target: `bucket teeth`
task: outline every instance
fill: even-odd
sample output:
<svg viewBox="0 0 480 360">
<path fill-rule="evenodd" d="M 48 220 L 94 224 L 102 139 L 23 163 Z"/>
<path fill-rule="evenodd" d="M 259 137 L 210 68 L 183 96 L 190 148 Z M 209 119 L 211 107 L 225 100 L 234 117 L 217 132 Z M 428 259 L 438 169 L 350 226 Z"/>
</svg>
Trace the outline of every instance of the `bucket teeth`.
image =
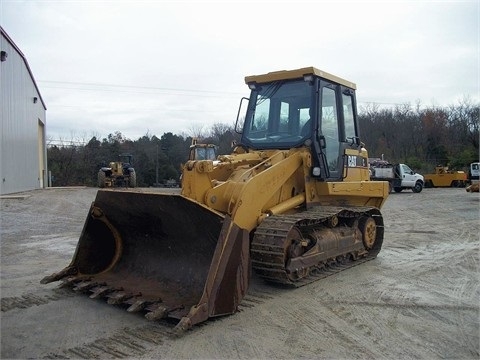
<svg viewBox="0 0 480 360">
<path fill-rule="evenodd" d="M 97 282 L 87 280 L 79 283 L 74 286 L 73 290 L 79 292 L 84 292 L 89 290 L 95 287 L 100 285 L 104 285 L 105 284 L 100 284 Z"/>
<path fill-rule="evenodd" d="M 188 329 L 192 328 L 192 323 L 190 318 L 188 317 L 183 317 L 178 323 L 175 327 L 172 332 L 172 334 L 176 336 L 180 336 L 184 334 Z"/>
<path fill-rule="evenodd" d="M 57 281 L 69 275 L 72 275 L 77 274 L 77 270 L 75 266 L 70 266 L 65 268 L 61 271 L 45 277 L 39 282 L 42 284 L 47 284 L 51 282 Z"/>
<path fill-rule="evenodd" d="M 107 303 L 113 305 L 120 304 L 132 297 L 135 295 L 123 292 L 115 292 L 117 293 L 110 294 L 108 295 L 108 299 Z"/>
<path fill-rule="evenodd" d="M 148 301 L 144 300 L 138 300 L 130 306 L 127 310 L 127 312 L 138 312 L 143 310 L 149 303 Z"/>
<path fill-rule="evenodd" d="M 84 278 L 83 279 L 76 276 L 70 276 L 65 279 L 63 279 L 62 283 L 57 287 L 62 288 L 70 287 L 77 283 L 79 283 L 84 280 L 89 280 Z"/>
<path fill-rule="evenodd" d="M 156 309 L 146 314 L 145 313 L 145 318 L 152 321 L 161 319 L 167 317 L 168 315 L 169 310 L 165 306 L 159 305 Z"/>
<path fill-rule="evenodd" d="M 92 293 L 89 297 L 92 299 L 100 298 L 101 297 L 105 296 L 110 293 L 114 291 L 115 291 L 115 289 L 111 287 L 107 286 L 101 286 Z"/>
</svg>

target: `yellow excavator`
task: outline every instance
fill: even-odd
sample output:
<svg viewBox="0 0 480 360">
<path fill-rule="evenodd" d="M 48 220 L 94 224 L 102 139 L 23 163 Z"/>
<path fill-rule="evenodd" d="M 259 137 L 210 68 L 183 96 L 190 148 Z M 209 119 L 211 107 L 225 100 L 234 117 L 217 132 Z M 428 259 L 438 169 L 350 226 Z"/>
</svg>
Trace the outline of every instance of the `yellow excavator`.
<svg viewBox="0 0 480 360">
<path fill-rule="evenodd" d="M 380 210 L 389 194 L 388 182 L 370 181 L 367 151 L 361 141 L 356 108 L 356 84 L 313 67 L 246 76 L 245 81 L 251 91 L 250 97 L 241 100 L 235 128 L 243 135 L 231 154 L 218 156 L 216 160 L 188 160 L 183 169 L 183 185 L 180 194 L 164 194 L 133 190 L 125 191 L 99 190 L 89 211 L 72 261 L 66 268 L 43 279 L 42 283 L 62 280 L 62 285 L 89 294 L 91 298 L 106 298 L 108 303 L 124 305 L 129 312 L 142 311 L 149 320 L 168 318 L 177 320 L 174 332 L 178 334 L 210 318 L 234 313 L 247 291 L 252 272 L 269 282 L 300 286 L 321 278 L 334 266 L 349 267 L 375 258 L 381 248 L 384 235 L 384 224 Z"/>
</svg>

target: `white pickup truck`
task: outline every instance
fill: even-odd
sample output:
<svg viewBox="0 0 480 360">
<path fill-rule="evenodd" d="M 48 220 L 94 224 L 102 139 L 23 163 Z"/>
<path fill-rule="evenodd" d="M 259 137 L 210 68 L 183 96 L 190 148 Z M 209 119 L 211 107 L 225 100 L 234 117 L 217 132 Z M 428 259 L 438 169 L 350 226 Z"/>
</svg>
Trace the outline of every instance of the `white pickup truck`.
<svg viewBox="0 0 480 360">
<path fill-rule="evenodd" d="M 415 173 L 407 164 L 391 164 L 383 160 L 370 161 L 370 179 L 374 181 L 388 181 L 389 183 L 390 191 L 400 192 L 405 189 L 410 189 L 415 193 L 420 193 L 424 186 L 424 178 L 421 174 Z"/>
</svg>

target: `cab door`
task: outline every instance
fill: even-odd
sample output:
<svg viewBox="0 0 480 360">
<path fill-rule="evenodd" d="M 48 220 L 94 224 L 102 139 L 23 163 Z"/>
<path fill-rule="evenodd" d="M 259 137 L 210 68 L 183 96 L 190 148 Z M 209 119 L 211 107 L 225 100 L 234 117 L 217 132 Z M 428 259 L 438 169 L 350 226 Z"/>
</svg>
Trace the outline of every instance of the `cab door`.
<svg viewBox="0 0 480 360">
<path fill-rule="evenodd" d="M 337 104 L 338 102 L 336 90 L 336 86 L 332 84 L 328 84 L 322 87 L 321 97 L 320 130 L 320 135 L 324 138 L 326 165 L 330 174 L 329 178 L 339 178 L 339 172 L 340 168 L 339 159 L 340 144 L 339 135 L 339 125 L 340 117 L 339 117 Z"/>
<path fill-rule="evenodd" d="M 400 164 L 400 172 L 402 179 L 402 186 L 407 187 L 412 187 L 415 185 L 416 179 L 414 175 L 414 172 L 405 164 Z"/>
<path fill-rule="evenodd" d="M 323 139 L 320 142 L 324 144 L 323 151 L 325 155 L 325 166 L 328 170 L 328 179 L 337 181 L 343 179 L 345 173 L 344 167 L 349 166 L 346 162 L 346 157 L 345 153 L 346 149 L 358 149 L 359 145 L 358 128 L 356 121 L 355 102 L 355 98 L 354 91 L 339 85 L 322 81 L 321 89 L 319 135 Z M 358 159 L 355 158 L 355 164 L 352 166 L 356 167 Z"/>
</svg>

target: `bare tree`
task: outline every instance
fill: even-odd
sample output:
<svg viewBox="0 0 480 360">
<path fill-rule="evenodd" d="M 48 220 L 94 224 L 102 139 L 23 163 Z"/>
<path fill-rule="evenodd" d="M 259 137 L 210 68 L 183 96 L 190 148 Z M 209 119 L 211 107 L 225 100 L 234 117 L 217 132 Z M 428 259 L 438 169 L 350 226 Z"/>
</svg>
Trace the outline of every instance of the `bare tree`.
<svg viewBox="0 0 480 360">
<path fill-rule="evenodd" d="M 201 139 L 205 137 L 204 126 L 200 124 L 196 123 L 192 123 L 189 127 L 189 135 L 194 138 Z"/>
</svg>

